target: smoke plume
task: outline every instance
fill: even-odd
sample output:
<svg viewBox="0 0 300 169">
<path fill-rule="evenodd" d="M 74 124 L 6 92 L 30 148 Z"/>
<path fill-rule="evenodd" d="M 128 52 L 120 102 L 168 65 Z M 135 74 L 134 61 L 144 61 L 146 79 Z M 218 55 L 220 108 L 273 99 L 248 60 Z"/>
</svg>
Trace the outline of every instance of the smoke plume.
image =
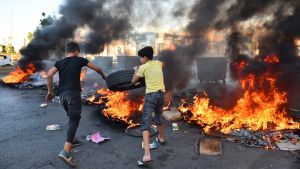
<svg viewBox="0 0 300 169">
<path fill-rule="evenodd" d="M 53 23 L 39 30 L 35 31 L 33 40 L 24 48 L 20 50 L 22 57 L 19 63 L 21 67 L 24 67 L 30 63 L 34 63 L 38 71 L 42 69 L 42 61 L 47 59 L 51 56 L 56 56 L 58 59 L 64 56 L 63 48 L 66 41 L 70 39 L 76 39 L 75 35 L 77 30 L 82 29 L 88 29 L 81 38 L 80 45 L 83 52 L 92 54 L 101 52 L 106 44 L 110 43 L 113 40 L 121 38 L 124 34 L 130 30 L 131 26 L 128 19 L 132 2 L 131 0 L 117 0 L 112 2 L 105 0 L 87 0 L 83 1 L 79 0 L 66 0 L 65 4 L 61 6 L 59 11 L 62 16 L 54 21 Z"/>
</svg>

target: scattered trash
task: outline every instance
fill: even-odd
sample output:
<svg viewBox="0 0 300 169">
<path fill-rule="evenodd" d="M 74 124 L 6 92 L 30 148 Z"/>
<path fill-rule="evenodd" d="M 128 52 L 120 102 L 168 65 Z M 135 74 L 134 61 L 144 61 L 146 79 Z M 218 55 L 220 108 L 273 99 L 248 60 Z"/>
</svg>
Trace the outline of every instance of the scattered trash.
<svg viewBox="0 0 300 169">
<path fill-rule="evenodd" d="M 198 139 L 196 143 L 196 152 L 197 154 L 212 155 L 220 155 L 221 157 L 222 153 L 221 142 L 220 140 L 204 139 Z"/>
<path fill-rule="evenodd" d="M 177 123 L 172 123 L 172 129 L 175 131 L 179 130 L 178 125 Z"/>
<path fill-rule="evenodd" d="M 86 136 L 86 140 L 89 141 L 91 141 L 95 143 L 99 143 L 105 141 L 105 140 L 109 140 L 111 138 L 107 137 L 107 138 L 101 136 L 100 133 L 101 132 L 96 132 L 96 133 Z"/>
<path fill-rule="evenodd" d="M 298 129 L 292 130 L 293 129 L 288 130 L 270 131 L 264 131 L 254 132 L 247 129 L 239 129 L 241 130 L 237 130 L 233 131 L 227 135 L 217 132 L 213 132 L 207 133 L 208 135 L 217 137 L 224 138 L 231 142 L 236 142 L 248 147 L 256 147 L 268 149 L 273 149 L 277 148 L 276 142 L 279 140 L 288 140 L 291 144 L 295 144 L 299 142 L 300 142 L 300 137 L 296 134 L 295 133 L 299 131 Z"/>
<path fill-rule="evenodd" d="M 300 150 L 300 142 L 298 142 L 295 144 L 291 143 L 291 141 L 287 140 L 281 140 L 277 142 L 276 143 L 276 144 L 279 148 L 280 150 L 289 151 L 293 151 Z"/>
<path fill-rule="evenodd" d="M 60 130 L 61 128 L 61 126 L 56 124 L 51 124 L 53 125 L 48 125 L 46 126 L 46 130 L 49 131 Z"/>
<path fill-rule="evenodd" d="M 235 143 L 237 142 L 237 139 L 233 138 L 229 138 L 231 137 L 225 139 L 230 142 Z"/>
<path fill-rule="evenodd" d="M 49 106 L 45 103 L 42 103 L 40 106 L 40 108 L 43 108 Z"/>
</svg>

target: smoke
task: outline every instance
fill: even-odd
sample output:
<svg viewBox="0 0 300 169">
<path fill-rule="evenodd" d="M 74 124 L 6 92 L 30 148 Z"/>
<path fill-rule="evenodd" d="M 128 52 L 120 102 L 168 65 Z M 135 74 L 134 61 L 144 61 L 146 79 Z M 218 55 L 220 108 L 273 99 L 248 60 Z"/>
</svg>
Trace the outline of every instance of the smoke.
<svg viewBox="0 0 300 169">
<path fill-rule="evenodd" d="M 245 77 L 251 73 L 258 76 L 267 71 L 272 71 L 275 76 L 276 74 L 276 86 L 283 91 L 287 91 L 289 102 L 296 99 L 295 94 L 300 83 L 299 71 L 300 65 L 299 50 L 295 43 L 295 40 L 300 38 L 300 19 L 296 19 L 300 17 L 300 1 L 296 0 L 290 0 L 286 1 L 282 0 L 278 0 L 270 1 L 271 0 L 261 1 L 257 0 L 253 1 L 241 0 L 234 3 L 228 8 L 225 10 L 223 18 L 219 17 L 214 24 L 214 29 L 223 30 L 227 29 L 231 30 L 231 34 L 227 37 L 227 54 L 231 59 L 231 68 L 234 68 L 234 62 L 245 61 L 249 64 L 240 72 L 239 76 L 235 76 L 237 79 Z M 245 46 L 250 46 L 253 45 L 253 41 L 247 41 L 248 38 L 257 42 L 257 46 L 259 53 L 255 54 L 245 51 Z M 262 62 L 263 60 L 272 55 L 276 55 L 279 60 L 279 64 L 267 64 Z M 236 75 L 238 69 L 231 69 L 233 75 Z M 255 31 L 249 34 L 249 29 Z"/>
<path fill-rule="evenodd" d="M 162 51 L 160 54 L 162 60 L 166 62 L 165 71 L 165 78 L 166 86 L 168 91 L 185 89 L 194 76 L 192 68 L 198 57 L 202 57 L 206 51 L 209 40 L 206 34 L 211 30 L 221 31 L 226 37 L 227 47 L 225 55 L 229 57 L 232 62 L 242 59 L 249 61 L 250 65 L 245 74 L 259 72 L 260 67 L 263 71 L 265 66 L 257 63 L 268 55 L 277 54 L 280 58 L 280 65 L 276 70 L 281 72 L 280 81 L 285 81 L 277 84 L 281 86 L 285 86 L 292 81 L 286 77 L 289 75 L 297 75 L 299 66 L 298 59 L 299 52 L 294 42 L 296 38 L 300 38 L 300 0 L 226 0 L 195 0 L 186 2 L 179 0 L 148 1 L 130 0 L 116 0 L 112 1 L 104 0 L 89 0 L 85 1 L 75 0 L 67 0 L 60 10 L 61 17 L 57 19 L 51 24 L 42 29 L 35 32 L 34 38 L 29 45 L 21 50 L 21 53 L 24 57 L 18 62 L 22 65 L 26 65 L 31 62 L 35 64 L 38 70 L 42 69 L 41 61 L 45 60 L 52 56 L 60 58 L 64 55 L 63 45 L 66 40 L 71 39 L 75 39 L 79 42 L 84 53 L 94 54 L 103 51 L 105 45 L 108 44 L 114 40 L 121 39 L 134 28 L 139 28 L 141 32 L 145 28 L 167 31 L 166 25 L 175 32 L 183 32 L 184 34 L 180 42 L 178 42 L 175 50 L 169 51 Z M 258 56 L 254 50 L 248 46 L 255 46 L 259 51 Z M 180 30 L 174 30 L 179 28 L 183 28 Z"/>
<path fill-rule="evenodd" d="M 217 15 L 218 11 L 218 5 L 224 1 L 222 0 L 208 1 L 197 0 L 188 15 L 190 20 L 188 24 L 185 29 L 188 34 L 186 38 L 189 42 L 190 41 L 189 45 L 183 46 L 177 46 L 175 51 L 164 51 L 161 53 L 162 59 L 166 64 L 165 69 L 165 77 L 166 87 L 168 91 L 175 90 L 182 90 L 186 88 L 190 81 L 193 76 L 192 64 L 194 64 L 197 57 L 204 53 L 207 46 L 207 40 L 208 40 L 205 36 L 205 34 L 212 25 L 214 19 Z M 175 11 L 173 15 L 177 16 L 177 9 L 184 8 L 179 6 Z M 180 3 L 176 4 L 180 6 Z"/>
<path fill-rule="evenodd" d="M 66 41 L 70 39 L 75 39 L 76 31 L 80 29 L 89 29 L 80 39 L 79 43 L 83 52 L 92 54 L 101 52 L 104 48 L 104 45 L 109 43 L 114 40 L 123 37 L 125 33 L 132 29 L 129 21 L 130 9 L 132 5 L 132 0 L 117 0 L 112 2 L 105 0 L 88 0 L 84 1 L 78 0 L 66 0 L 65 4 L 60 7 L 60 11 L 61 17 L 57 19 L 51 24 L 34 32 L 34 37 L 30 43 L 24 48 L 20 50 L 22 57 L 18 64 L 22 67 L 26 67 L 30 63 L 34 63 L 38 71 L 43 68 L 42 61 L 48 59 L 51 55 L 60 58 L 64 56 L 63 48 Z"/>
<path fill-rule="evenodd" d="M 246 45 L 251 43 L 251 41 L 247 42 L 247 38 L 249 39 L 253 38 L 253 34 L 249 34 L 249 28 L 256 29 L 257 32 L 264 32 L 257 38 L 259 54 L 253 58 L 259 61 L 270 55 L 274 54 L 278 55 L 281 66 L 277 68 L 285 76 L 295 71 L 296 69 L 295 61 L 299 60 L 299 53 L 296 45 L 295 44 L 295 39 L 300 37 L 300 21 L 297 19 L 300 15 L 300 2 L 295 0 L 283 1 L 284 0 L 268 1 L 248 1 L 244 0 L 242 1 L 238 1 L 229 8 L 226 12 L 226 17 L 216 22 L 214 26 L 217 29 L 230 29 L 232 30 L 227 40 L 227 54 L 234 60 L 238 55 L 243 54 L 244 49 Z M 265 23 L 258 27 L 254 24 L 247 27 L 248 30 L 242 29 L 242 26 L 245 22 L 255 18 L 254 20 L 260 17 L 266 18 L 262 21 Z M 255 70 L 259 70 L 256 62 L 252 62 L 251 66 L 255 67 Z M 255 73 L 255 71 L 251 71 L 251 73 Z M 283 68 L 287 66 L 290 68 Z M 259 19 L 255 20 L 259 22 Z"/>
</svg>

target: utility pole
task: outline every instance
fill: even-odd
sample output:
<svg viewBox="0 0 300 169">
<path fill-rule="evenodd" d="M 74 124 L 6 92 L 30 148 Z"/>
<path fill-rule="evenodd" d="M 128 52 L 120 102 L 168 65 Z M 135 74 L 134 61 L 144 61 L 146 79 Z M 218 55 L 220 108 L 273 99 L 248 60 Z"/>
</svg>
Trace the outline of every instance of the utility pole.
<svg viewBox="0 0 300 169">
<path fill-rule="evenodd" d="M 10 34 L 8 38 L 10 44 L 12 44 L 13 39 L 13 35 L 12 33 L 13 27 L 12 29 L 13 25 L 13 21 L 12 23 L 13 17 L 13 11 L 11 11 L 10 24 Z"/>
</svg>

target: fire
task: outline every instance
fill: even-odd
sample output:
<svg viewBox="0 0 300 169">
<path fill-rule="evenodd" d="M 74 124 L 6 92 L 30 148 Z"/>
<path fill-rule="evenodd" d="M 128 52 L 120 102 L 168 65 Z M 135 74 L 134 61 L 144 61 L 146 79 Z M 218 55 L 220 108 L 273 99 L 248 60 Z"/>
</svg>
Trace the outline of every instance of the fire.
<svg viewBox="0 0 300 169">
<path fill-rule="evenodd" d="M 267 56 L 264 60 L 264 62 L 271 63 L 271 64 L 274 63 L 279 63 L 279 60 L 277 56 L 273 54 L 274 55 Z"/>
<path fill-rule="evenodd" d="M 8 75 L 2 79 L 3 81 L 4 82 L 10 84 L 15 84 L 25 82 L 29 76 L 36 72 L 36 70 L 34 64 L 33 65 L 32 63 L 28 65 L 25 70 L 23 70 L 19 67 L 15 67 L 17 68 L 13 71 L 8 74 L 10 75 Z"/>
<path fill-rule="evenodd" d="M 96 92 L 96 93 L 97 94 L 92 96 L 87 99 L 90 103 L 98 104 L 102 104 L 106 105 L 102 112 L 103 115 L 109 118 L 111 118 L 125 123 L 128 124 L 128 128 L 131 128 L 139 125 L 139 123 L 135 122 L 133 119 L 133 117 L 142 115 L 141 114 L 141 113 L 143 106 L 143 100 L 139 103 L 134 102 L 128 99 L 128 92 L 113 92 L 107 89 L 101 89 Z M 96 98 L 98 96 L 95 96 L 100 94 L 101 98 L 100 100 Z"/>
<path fill-rule="evenodd" d="M 217 131 L 227 134 L 232 131 L 244 128 L 248 129 L 252 131 L 269 130 L 298 129 L 300 128 L 300 123 L 294 122 L 291 118 L 287 116 L 284 106 L 287 102 L 287 93 L 278 90 L 275 85 L 276 75 L 270 71 L 266 71 L 264 74 L 260 75 L 251 74 L 239 81 L 244 92 L 243 95 L 232 109 L 227 110 L 211 105 L 210 106 L 210 101 L 207 96 L 203 97 L 195 96 L 193 104 L 191 106 L 184 102 L 178 109 L 183 113 L 185 120 L 191 123 L 195 123 L 203 128 L 204 132 Z M 275 55 L 266 58 L 264 61 L 268 63 L 277 63 L 278 59 Z"/>
</svg>

